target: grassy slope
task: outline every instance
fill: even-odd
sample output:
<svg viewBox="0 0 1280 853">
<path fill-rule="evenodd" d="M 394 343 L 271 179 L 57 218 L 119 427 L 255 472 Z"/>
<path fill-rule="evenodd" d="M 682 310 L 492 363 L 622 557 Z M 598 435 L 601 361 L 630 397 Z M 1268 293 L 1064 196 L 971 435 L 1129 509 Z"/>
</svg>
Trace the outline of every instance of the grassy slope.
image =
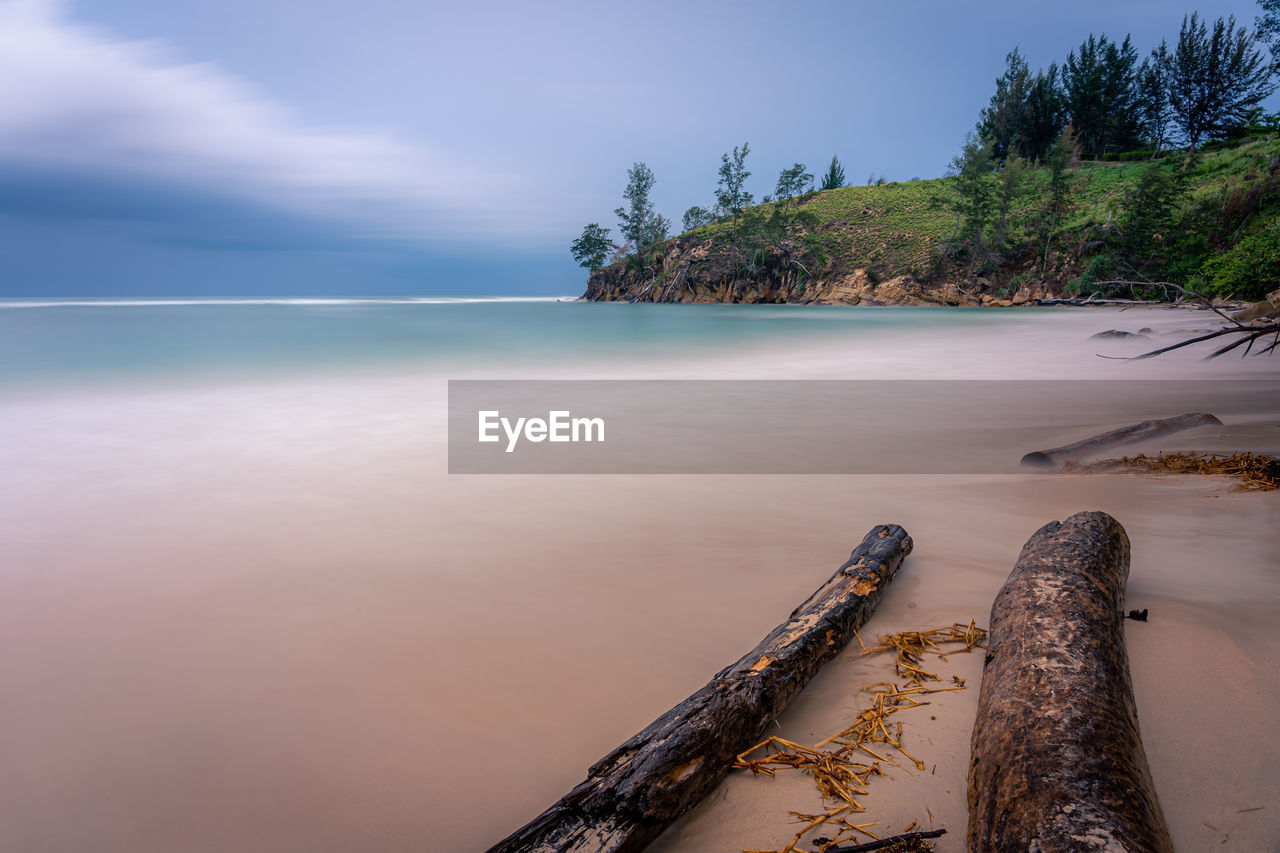
<svg viewBox="0 0 1280 853">
<path fill-rule="evenodd" d="M 818 224 L 804 238 L 809 252 L 819 260 L 817 275 L 838 274 L 860 267 L 872 270 L 882 279 L 907 274 L 923 277 L 935 270 L 938 254 L 956 231 L 956 215 L 951 208 L 955 198 L 952 179 L 944 178 L 868 186 L 857 186 L 821 192 L 802 202 L 802 209 L 815 215 Z M 1120 215 L 1124 197 L 1150 163 L 1144 161 L 1124 163 L 1086 162 L 1071 170 L 1075 210 L 1060 230 L 1070 235 L 1098 226 Z M 1228 190 L 1266 174 L 1269 161 L 1280 153 L 1280 140 L 1266 139 L 1227 149 L 1205 152 L 1191 175 L 1192 200 L 1217 200 Z M 1022 202 L 1015 217 L 1023 227 L 1014 229 L 1015 240 L 1034 226 L 1036 212 L 1048 178 L 1043 170 L 1035 169 L 1029 177 L 1035 190 Z M 699 236 L 715 236 L 728 233 L 727 223 L 717 223 L 695 232 Z"/>
</svg>

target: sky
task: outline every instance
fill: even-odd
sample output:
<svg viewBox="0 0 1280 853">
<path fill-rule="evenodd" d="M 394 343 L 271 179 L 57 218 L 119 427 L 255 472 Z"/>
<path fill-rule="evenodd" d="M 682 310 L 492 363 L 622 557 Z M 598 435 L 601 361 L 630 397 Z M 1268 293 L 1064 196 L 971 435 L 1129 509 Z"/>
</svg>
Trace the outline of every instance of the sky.
<svg viewBox="0 0 1280 853">
<path fill-rule="evenodd" d="M 567 247 L 589 221 L 614 228 L 628 167 L 641 160 L 654 171 L 657 210 L 676 223 L 690 205 L 711 206 L 721 154 L 749 141 L 750 192 L 770 193 L 780 170 L 800 161 L 819 174 L 837 154 L 851 183 L 941 176 L 990 96 L 1008 50 L 1018 45 L 1034 69 L 1061 59 L 1091 33 L 1131 34 L 1141 53 L 1176 35 L 1184 12 L 1232 16 L 1251 26 L 1258 6 L 1235 0 L 1185 5 L 1147 0 L 934 0 L 787 2 L 413 2 L 409 0 L 220 0 L 216 3 L 162 3 L 155 0 L 0 0 L 0 296 L 578 294 L 586 284 Z"/>
</svg>

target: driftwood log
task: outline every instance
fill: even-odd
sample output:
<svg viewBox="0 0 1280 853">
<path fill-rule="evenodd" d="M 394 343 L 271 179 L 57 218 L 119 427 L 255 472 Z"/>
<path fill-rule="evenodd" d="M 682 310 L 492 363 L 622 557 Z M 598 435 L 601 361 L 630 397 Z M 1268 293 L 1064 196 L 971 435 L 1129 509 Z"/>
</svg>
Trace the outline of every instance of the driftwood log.
<svg viewBox="0 0 1280 853">
<path fill-rule="evenodd" d="M 1123 634 L 1123 595 L 1129 568 L 1129 541 L 1119 522 L 1103 512 L 1081 512 L 1064 521 L 1046 524 L 1027 541 L 1013 571 L 993 602 L 987 654 L 972 742 L 968 784 L 968 850 L 983 853 L 1090 851 L 1167 853 L 1173 846 L 1155 794 L 1140 735 Z"/>
<path fill-rule="evenodd" d="M 640 850 L 709 792 L 730 768 L 736 756 L 760 740 L 767 726 L 776 719 L 824 662 L 835 656 L 874 610 L 890 580 L 912 548 L 912 540 L 900 525 L 879 525 L 871 530 L 836 573 L 746 655 L 716 675 L 711 681 L 590 768 L 587 779 L 528 824 L 491 848 L 490 853 L 525 851 L 625 852 Z"/>
<path fill-rule="evenodd" d="M 1221 421 L 1210 413 L 1189 413 L 1170 418 L 1149 420 L 1108 431 L 1061 447 L 1028 453 L 1021 460 L 1021 465 L 1029 467 L 1050 468 L 1056 467 L 1063 462 L 1109 447 L 1132 442 L 1208 424 L 1221 425 Z"/>
</svg>

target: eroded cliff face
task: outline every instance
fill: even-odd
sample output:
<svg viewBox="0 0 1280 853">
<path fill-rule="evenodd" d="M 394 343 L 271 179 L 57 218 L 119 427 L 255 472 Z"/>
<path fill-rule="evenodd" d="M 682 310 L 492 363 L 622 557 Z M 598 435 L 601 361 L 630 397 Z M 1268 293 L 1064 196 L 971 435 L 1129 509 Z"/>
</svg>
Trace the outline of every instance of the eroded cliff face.
<svg viewBox="0 0 1280 853">
<path fill-rule="evenodd" d="M 846 273 L 813 276 L 802 262 L 783 250 L 757 256 L 751 265 L 712 251 L 709 242 L 683 239 L 669 243 L 643 272 L 620 263 L 591 275 L 584 298 L 594 301 L 693 303 L 783 303 L 830 305 L 915 305 L 1004 306 L 1029 304 L 1052 295 L 1048 287 L 1005 288 L 993 293 L 993 283 L 984 279 L 962 287 L 954 282 L 925 281 L 905 275 L 878 282 L 866 269 L 858 268 Z"/>
</svg>

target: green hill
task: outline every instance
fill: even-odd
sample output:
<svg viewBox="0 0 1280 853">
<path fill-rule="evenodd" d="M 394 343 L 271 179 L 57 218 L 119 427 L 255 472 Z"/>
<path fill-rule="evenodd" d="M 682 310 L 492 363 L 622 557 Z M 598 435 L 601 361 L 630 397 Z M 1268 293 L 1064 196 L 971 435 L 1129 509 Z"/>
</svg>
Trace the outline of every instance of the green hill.
<svg viewBox="0 0 1280 853">
<path fill-rule="evenodd" d="M 1067 171 L 1069 209 L 1053 220 L 1047 210 L 1049 171 L 1041 167 L 1026 170 L 1022 191 L 1010 199 L 1003 217 L 995 210 L 978 251 L 964 238 L 958 182 L 954 177 L 835 189 L 750 208 L 734 223 L 722 220 L 656 245 L 641 267 L 634 255 L 593 274 L 586 295 L 590 299 L 698 302 L 936 302 L 974 304 L 1074 293 L 1108 293 L 1149 298 L 1170 298 L 1169 282 L 1225 295 L 1259 298 L 1280 278 L 1280 140 L 1268 137 L 1202 151 L 1190 160 L 1180 153 L 1125 162 L 1074 162 Z M 998 199 L 1005 176 L 998 170 L 986 178 Z M 1120 281 L 1154 284 L 1111 284 Z"/>
</svg>

